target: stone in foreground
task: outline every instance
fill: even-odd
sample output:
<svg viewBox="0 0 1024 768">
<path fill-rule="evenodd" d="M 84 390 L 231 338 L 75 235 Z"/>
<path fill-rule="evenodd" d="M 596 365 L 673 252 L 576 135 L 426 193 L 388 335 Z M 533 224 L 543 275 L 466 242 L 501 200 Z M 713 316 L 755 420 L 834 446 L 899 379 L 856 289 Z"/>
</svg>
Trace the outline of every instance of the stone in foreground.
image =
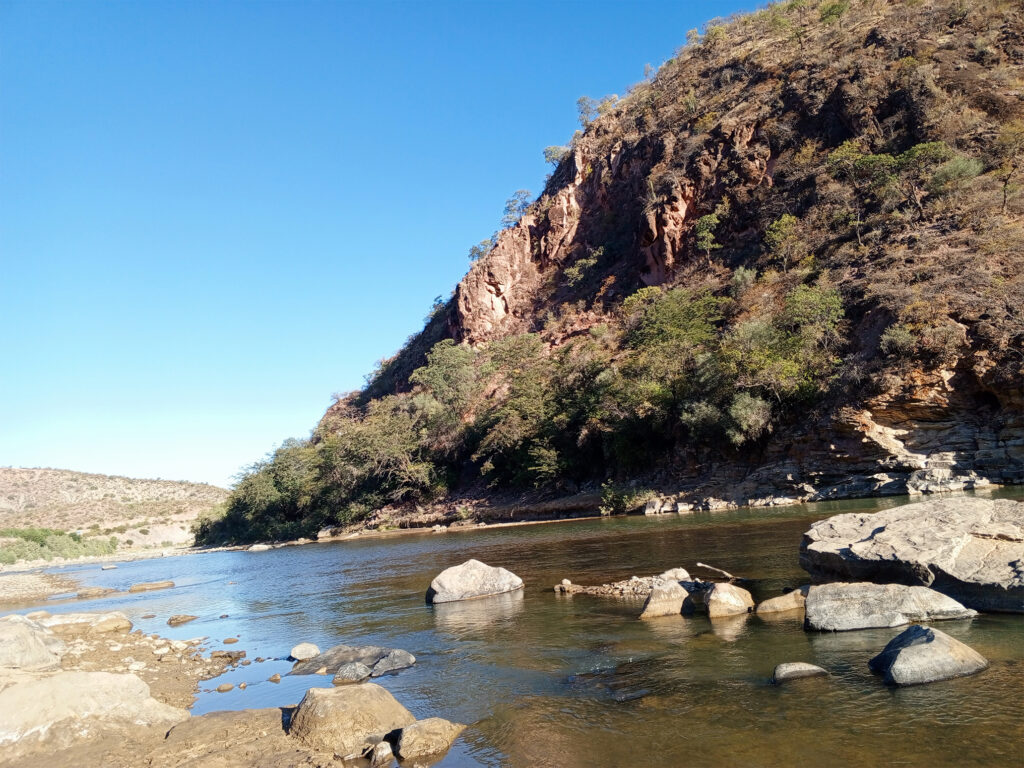
<svg viewBox="0 0 1024 768">
<path fill-rule="evenodd" d="M 372 682 L 333 688 L 313 688 L 308 691 L 296 709 L 291 721 L 290 734 L 311 748 L 334 753 L 343 757 L 362 754 L 365 748 L 377 742 L 383 735 L 412 724 L 416 718 L 382 687 Z"/>
<path fill-rule="evenodd" d="M 912 587 L 896 584 L 881 585 L 867 582 L 854 583 L 839 583 L 810 586 L 805 607 L 805 621 L 808 628 L 816 630 L 839 631 L 898 626 L 914 622 L 970 618 L 977 615 L 975 611 L 968 609 L 953 599 L 925 587 Z"/>
<path fill-rule="evenodd" d="M 135 675 L 103 672 L 68 671 L 45 677 L 18 681 L 0 690 L 0 746 L 8 757 L 16 750 L 43 747 L 50 750 L 66 747 L 77 741 L 112 729 L 156 725 L 169 726 L 189 718 L 189 712 L 159 702 L 150 696 L 149 686 Z"/>
<path fill-rule="evenodd" d="M 693 602 L 688 591 L 677 581 L 662 581 L 656 583 L 644 604 L 640 617 L 642 619 L 667 616 L 675 616 L 693 612 Z"/>
<path fill-rule="evenodd" d="M 0 668 L 5 668 L 38 671 L 58 668 L 66 648 L 64 642 L 42 624 L 13 613 L 0 619 Z"/>
<path fill-rule="evenodd" d="M 935 682 L 975 674 L 987 668 L 989 662 L 972 648 L 940 631 L 926 626 L 916 625 L 907 629 L 891 640 L 880 654 L 870 660 L 869 665 L 872 671 L 883 675 L 886 682 L 893 685 L 906 686 Z"/>
<path fill-rule="evenodd" d="M 755 605 L 751 594 L 746 590 L 731 584 L 720 582 L 712 585 L 705 598 L 709 618 L 738 615 L 751 612 Z"/>
<path fill-rule="evenodd" d="M 504 568 L 489 566 L 475 559 L 471 559 L 460 565 L 451 567 L 441 572 L 431 583 L 426 595 L 426 603 L 444 603 L 490 596 L 518 590 L 524 588 L 522 579 Z"/>
<path fill-rule="evenodd" d="M 810 677 L 825 676 L 829 675 L 828 671 L 819 666 L 803 662 L 791 662 L 777 665 L 774 670 L 772 680 L 775 685 L 786 681 Z"/>
<path fill-rule="evenodd" d="M 291 649 L 289 658 L 299 661 L 306 661 L 320 655 L 320 649 L 314 644 L 306 642 L 297 645 Z"/>
<path fill-rule="evenodd" d="M 808 588 L 803 587 L 791 591 L 777 597 L 766 600 L 756 606 L 756 610 L 757 614 L 777 613 L 804 610 Z"/>
<path fill-rule="evenodd" d="M 804 569 L 819 578 L 929 586 L 973 609 L 987 611 L 1024 612 L 1024 503 L 1007 500 L 961 497 L 911 504 L 871 514 L 853 513 L 838 515 L 814 524 L 804 535 L 799 561 Z"/>
<path fill-rule="evenodd" d="M 399 757 L 404 761 L 434 755 L 438 755 L 446 751 L 466 726 L 448 721 L 441 718 L 433 717 L 418 721 L 402 729 L 397 742 L 397 750 Z"/>
</svg>

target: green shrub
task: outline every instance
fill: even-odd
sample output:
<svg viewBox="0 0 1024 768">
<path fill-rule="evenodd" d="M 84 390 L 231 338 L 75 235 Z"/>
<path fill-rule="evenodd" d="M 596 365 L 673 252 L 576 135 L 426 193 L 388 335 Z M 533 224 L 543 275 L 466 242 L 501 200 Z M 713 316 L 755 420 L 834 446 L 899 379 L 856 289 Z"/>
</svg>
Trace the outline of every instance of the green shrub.
<svg viewBox="0 0 1024 768">
<path fill-rule="evenodd" d="M 909 327 L 901 323 L 897 323 L 888 327 L 880 337 L 880 349 L 885 355 L 900 356 L 909 356 L 915 352 L 917 345 L 917 338 Z"/>
</svg>

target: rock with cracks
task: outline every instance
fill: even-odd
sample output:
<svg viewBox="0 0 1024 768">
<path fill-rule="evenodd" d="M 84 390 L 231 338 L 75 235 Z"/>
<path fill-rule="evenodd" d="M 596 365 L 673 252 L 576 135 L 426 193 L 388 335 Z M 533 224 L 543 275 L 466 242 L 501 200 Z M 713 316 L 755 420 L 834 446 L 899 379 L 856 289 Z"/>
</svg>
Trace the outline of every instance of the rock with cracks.
<svg viewBox="0 0 1024 768">
<path fill-rule="evenodd" d="M 0 668 L 40 671 L 58 668 L 65 650 L 65 643 L 50 630 L 39 623 L 18 615 L 9 615 L 0 619 Z"/>
<path fill-rule="evenodd" d="M 386 734 L 412 724 L 416 718 L 385 689 L 373 683 L 363 683 L 328 689 L 315 687 L 308 691 L 298 706 L 291 720 L 290 734 L 310 748 L 325 751 L 332 751 L 343 758 L 352 755 L 361 755 L 366 748 L 378 742 Z"/>
<path fill-rule="evenodd" d="M 1007 500 L 961 497 L 911 504 L 871 514 L 853 513 L 838 515 L 814 524 L 803 536 L 800 558 L 801 566 L 818 578 L 927 586 L 977 610 L 1024 612 L 1024 503 Z"/>
<path fill-rule="evenodd" d="M 882 674 L 887 683 L 899 686 L 917 685 L 975 674 L 987 668 L 989 662 L 972 648 L 942 632 L 930 627 L 915 625 L 907 629 L 891 640 L 880 654 L 870 660 L 869 665 L 874 672 Z"/>
<path fill-rule="evenodd" d="M 953 599 L 925 587 L 910 587 L 896 584 L 884 585 L 863 582 L 859 583 L 840 583 L 810 586 L 805 607 L 805 621 L 808 628 L 818 630 L 839 631 L 898 626 L 912 622 L 970 618 L 977 614 Z"/>
<path fill-rule="evenodd" d="M 524 588 L 522 579 L 504 568 L 489 566 L 475 559 L 471 559 L 460 565 L 451 567 L 438 574 L 431 583 L 426 595 L 426 602 L 431 603 L 441 603 L 465 600 L 512 592 Z"/>
</svg>

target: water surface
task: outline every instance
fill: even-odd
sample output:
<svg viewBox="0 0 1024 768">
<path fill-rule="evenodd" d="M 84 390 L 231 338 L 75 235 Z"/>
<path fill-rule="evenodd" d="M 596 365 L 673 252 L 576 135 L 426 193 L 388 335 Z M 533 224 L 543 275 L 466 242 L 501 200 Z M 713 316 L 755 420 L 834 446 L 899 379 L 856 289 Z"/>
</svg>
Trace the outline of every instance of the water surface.
<svg viewBox="0 0 1024 768">
<path fill-rule="evenodd" d="M 181 639 L 208 634 L 211 648 L 228 647 L 275 660 L 241 667 L 203 685 L 205 692 L 224 681 L 249 684 L 246 690 L 201 693 L 192 712 L 296 704 L 310 685 L 331 685 L 329 676 L 284 677 L 280 685 L 266 681 L 275 671 L 285 675 L 292 665 L 280 659 L 298 642 L 372 644 L 403 648 L 417 655 L 416 667 L 378 680 L 419 717 L 437 716 L 472 724 L 439 766 L 683 766 L 882 765 L 977 766 L 1024 765 L 1024 615 L 984 615 L 972 621 L 942 622 L 941 629 L 971 645 L 992 661 L 989 670 L 973 677 L 907 689 L 889 689 L 866 664 L 900 629 L 818 634 L 804 631 L 799 620 L 751 616 L 713 622 L 702 616 L 638 621 L 638 602 L 555 594 L 550 588 L 564 577 L 581 584 L 595 584 L 705 562 L 748 578 L 758 602 L 807 581 L 796 560 L 801 535 L 811 522 L 838 512 L 889 507 L 907 499 L 884 499 L 652 518 L 614 518 L 441 534 L 429 533 L 282 548 L 263 552 L 223 552 L 119 564 L 118 570 L 100 571 L 98 565 L 62 569 L 85 584 L 123 588 L 135 582 L 174 579 L 173 590 L 46 605 L 51 611 L 121 609 L 143 630 Z M 525 579 L 523 594 L 430 608 L 422 595 L 435 573 L 472 557 L 508 568 Z M 806 660 L 829 669 L 833 677 L 773 686 L 768 682 L 776 663 Z M 175 629 L 165 619 L 174 613 L 200 614 L 200 619 Z M 237 645 L 222 646 L 223 638 L 239 636 Z"/>
</svg>

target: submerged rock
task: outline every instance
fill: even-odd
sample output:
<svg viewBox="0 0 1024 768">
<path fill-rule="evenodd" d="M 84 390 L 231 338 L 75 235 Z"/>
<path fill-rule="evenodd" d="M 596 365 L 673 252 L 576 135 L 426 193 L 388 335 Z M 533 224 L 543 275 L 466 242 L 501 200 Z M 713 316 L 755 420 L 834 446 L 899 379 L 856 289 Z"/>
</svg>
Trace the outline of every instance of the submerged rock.
<svg viewBox="0 0 1024 768">
<path fill-rule="evenodd" d="M 311 748 L 333 752 L 342 757 L 362 754 L 366 748 L 376 743 L 383 735 L 412 724 L 416 718 L 382 687 L 372 682 L 334 688 L 313 688 L 308 691 L 298 706 L 291 720 L 290 734 Z"/>
<path fill-rule="evenodd" d="M 731 584 L 722 582 L 714 583 L 705 595 L 705 603 L 710 618 L 743 614 L 751 612 L 755 605 L 751 594 L 746 590 Z"/>
<path fill-rule="evenodd" d="M 77 592 L 76 597 L 79 599 L 91 599 L 103 597 L 116 591 L 115 589 L 104 587 L 88 587 Z"/>
<path fill-rule="evenodd" d="M 438 755 L 448 750 L 453 742 L 467 726 L 451 722 L 437 717 L 433 717 L 417 721 L 403 728 L 398 738 L 397 745 L 398 756 L 404 761 L 434 755 Z"/>
<path fill-rule="evenodd" d="M 400 649 L 394 649 L 377 661 L 372 670 L 371 677 L 378 677 L 396 671 L 407 668 L 415 664 L 416 658 L 410 653 Z"/>
<path fill-rule="evenodd" d="M 881 653 L 869 661 L 870 668 L 875 672 L 884 675 L 885 682 L 899 686 L 922 684 L 975 674 L 987 668 L 988 662 L 983 656 L 965 644 L 936 629 L 919 625 L 915 625 L 905 630 L 890 641 Z"/>
<path fill-rule="evenodd" d="M 178 626 L 194 620 L 198 618 L 198 616 L 192 615 L 172 615 L 167 621 L 168 626 Z"/>
<path fill-rule="evenodd" d="M 963 497 L 941 499 L 907 505 L 871 514 L 853 513 L 838 515 L 814 524 L 804 535 L 799 561 L 804 569 L 817 577 L 897 583 L 927 586 L 977 610 L 1024 612 L 1024 502 Z"/>
<path fill-rule="evenodd" d="M 347 674 L 354 674 L 358 669 L 350 665 L 358 664 L 368 668 L 374 676 L 408 667 L 415 663 L 415 656 L 403 650 L 374 646 L 353 646 L 341 644 L 333 647 L 311 658 L 296 663 L 289 674 L 295 675 L 316 674 L 336 674 L 347 668 Z"/>
<path fill-rule="evenodd" d="M 772 680 L 775 685 L 789 680 L 819 676 L 828 676 L 828 671 L 819 666 L 803 662 L 791 662 L 777 665 L 774 670 Z"/>
<path fill-rule="evenodd" d="M 172 581 L 160 581 L 156 582 L 140 583 L 129 586 L 128 592 L 135 593 L 169 588 L 173 588 L 176 584 Z"/>
<path fill-rule="evenodd" d="M 811 586 L 806 599 L 805 620 L 808 627 L 816 630 L 839 631 L 884 627 L 894 627 L 913 622 L 968 618 L 977 615 L 975 611 L 968 609 L 953 599 L 925 587 L 910 587 L 896 584 L 882 585 L 866 582 L 856 583 L 839 583 Z"/>
<path fill-rule="evenodd" d="M 460 565 L 451 567 L 441 572 L 431 583 L 426 595 L 426 602 L 431 603 L 440 603 L 471 599 L 515 591 L 524 588 L 522 579 L 504 568 L 489 566 L 475 559 L 471 559 Z"/>
<path fill-rule="evenodd" d="M 688 591 L 677 581 L 664 581 L 655 584 L 643 606 L 640 619 L 667 616 L 676 616 L 686 613 L 692 613 L 694 609 L 693 602 Z"/>
</svg>

